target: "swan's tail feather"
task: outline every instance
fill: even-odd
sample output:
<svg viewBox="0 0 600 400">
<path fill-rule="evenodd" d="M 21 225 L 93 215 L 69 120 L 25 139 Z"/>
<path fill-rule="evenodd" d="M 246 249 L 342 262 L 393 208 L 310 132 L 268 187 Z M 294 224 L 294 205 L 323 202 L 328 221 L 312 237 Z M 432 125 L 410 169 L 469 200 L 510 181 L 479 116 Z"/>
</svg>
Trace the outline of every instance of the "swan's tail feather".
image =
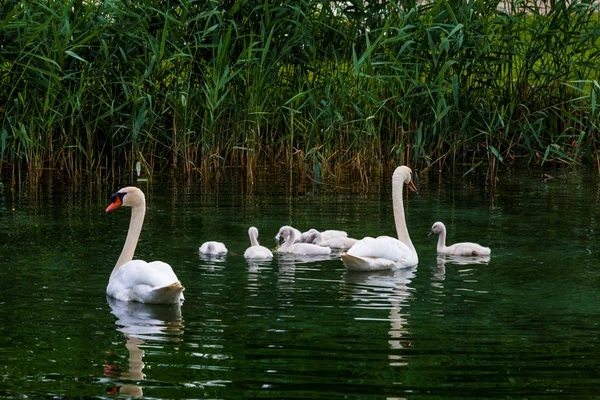
<svg viewBox="0 0 600 400">
<path fill-rule="evenodd" d="M 365 256 L 367 257 L 359 257 L 345 253 L 341 254 L 341 258 L 348 271 L 367 271 L 388 270 L 398 268 L 394 261 L 379 257 Z"/>
<path fill-rule="evenodd" d="M 369 269 L 368 264 L 363 258 L 354 256 L 346 253 L 344 253 L 340 256 L 347 270 L 352 271 L 363 271 Z"/>
<path fill-rule="evenodd" d="M 472 252 L 472 256 L 487 256 L 491 254 L 491 252 L 489 248 L 486 248 L 484 247 L 478 250 L 473 250 Z"/>
<path fill-rule="evenodd" d="M 174 304 L 178 303 L 184 299 L 182 293 L 185 289 L 180 282 L 181 281 L 177 281 L 169 285 L 154 289 L 153 292 L 153 297 L 157 303 L 164 304 Z"/>
</svg>

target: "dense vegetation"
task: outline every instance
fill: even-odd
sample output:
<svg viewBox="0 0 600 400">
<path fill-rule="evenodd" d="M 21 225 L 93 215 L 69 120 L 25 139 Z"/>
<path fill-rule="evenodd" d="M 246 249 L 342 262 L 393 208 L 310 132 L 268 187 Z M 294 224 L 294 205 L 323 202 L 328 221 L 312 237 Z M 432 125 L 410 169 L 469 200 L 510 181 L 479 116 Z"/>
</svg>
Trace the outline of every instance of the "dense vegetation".
<svg viewBox="0 0 600 400">
<path fill-rule="evenodd" d="M 597 3 L 575 0 L 540 5 L 531 0 L 508 3 L 487 0 L 418 2 L 290 0 L 276 2 L 248 0 L 97 0 L 6 0 L 0 4 L 0 170 L 27 168 L 35 177 L 48 168 L 63 170 L 74 179 L 89 174 L 102 177 L 120 170 L 132 171 L 138 163 L 143 171 L 152 175 L 171 167 L 183 174 L 198 172 L 208 177 L 220 166 L 239 166 L 251 176 L 258 166 L 281 165 L 328 179 L 348 171 L 367 176 L 382 166 L 403 162 L 420 168 L 485 167 L 520 159 L 530 162 L 598 163 L 598 112 L 600 56 L 600 28 Z"/>
</svg>

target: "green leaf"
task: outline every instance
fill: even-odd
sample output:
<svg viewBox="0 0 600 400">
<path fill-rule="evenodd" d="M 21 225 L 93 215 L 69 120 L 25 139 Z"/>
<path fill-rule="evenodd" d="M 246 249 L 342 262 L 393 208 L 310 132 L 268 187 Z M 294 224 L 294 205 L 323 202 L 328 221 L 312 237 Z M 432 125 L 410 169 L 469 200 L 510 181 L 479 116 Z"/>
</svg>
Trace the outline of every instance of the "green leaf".
<svg viewBox="0 0 600 400">
<path fill-rule="evenodd" d="M 457 108 L 459 108 L 459 84 L 458 75 L 456 74 L 453 75 L 453 80 L 452 85 L 454 101 Z"/>
<path fill-rule="evenodd" d="M 478 162 L 474 165 L 464 174 L 463 173 L 463 177 L 464 177 L 476 169 L 483 161 L 480 161 Z"/>
<path fill-rule="evenodd" d="M 74 58 L 87 64 L 88 62 L 84 59 L 72 51 L 68 50 L 66 50 L 65 53 Z"/>
<path fill-rule="evenodd" d="M 503 159 L 500 153 L 495 147 L 490 145 L 489 148 L 492 153 L 498 160 L 502 162 L 503 160 Z"/>
<path fill-rule="evenodd" d="M 357 56 L 356 51 L 354 44 L 352 46 L 352 54 L 354 66 L 355 74 L 358 78 L 360 71 L 360 64 L 359 64 Z"/>
<path fill-rule="evenodd" d="M 8 133 L 6 129 L 4 128 L 2 128 L 1 139 L 0 164 L 3 160 L 6 147 L 6 141 Z"/>
<path fill-rule="evenodd" d="M 551 148 L 550 146 L 547 146 L 545 153 L 543 157 L 541 165 L 543 165 L 546 161 L 548 158 Z"/>
</svg>

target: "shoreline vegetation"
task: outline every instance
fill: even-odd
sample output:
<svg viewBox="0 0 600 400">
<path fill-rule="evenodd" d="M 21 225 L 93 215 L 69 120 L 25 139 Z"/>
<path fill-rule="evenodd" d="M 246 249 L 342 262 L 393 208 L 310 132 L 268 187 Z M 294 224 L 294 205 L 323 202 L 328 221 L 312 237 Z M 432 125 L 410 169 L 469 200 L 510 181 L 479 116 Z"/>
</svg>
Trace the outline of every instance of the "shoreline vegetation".
<svg viewBox="0 0 600 400">
<path fill-rule="evenodd" d="M 312 0 L 257 1 L 119 0 L 93 1 L 3 1 L 0 10 L 0 174 L 25 175 L 34 182 L 48 171 L 57 171 L 74 182 L 92 176 L 102 180 L 135 173 L 150 177 L 169 171 L 207 181 L 222 168 L 238 168 L 249 179 L 270 166 L 326 183 L 354 173 L 363 183 L 389 166 L 406 164 L 421 171 L 495 171 L 501 163 L 590 165 L 599 168 L 600 28 L 598 2 L 574 0 L 539 4 L 535 1 L 504 2 L 484 0 L 468 2 L 328 2 Z"/>
</svg>

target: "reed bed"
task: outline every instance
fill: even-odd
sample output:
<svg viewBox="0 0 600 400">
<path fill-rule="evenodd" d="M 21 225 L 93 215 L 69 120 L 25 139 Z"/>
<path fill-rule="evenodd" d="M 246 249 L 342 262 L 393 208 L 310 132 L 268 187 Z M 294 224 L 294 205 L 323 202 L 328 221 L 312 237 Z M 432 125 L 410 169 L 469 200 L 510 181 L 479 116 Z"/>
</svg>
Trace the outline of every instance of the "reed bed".
<svg viewBox="0 0 600 400">
<path fill-rule="evenodd" d="M 403 163 L 422 169 L 472 170 L 520 160 L 537 164 L 552 162 L 599 165 L 598 109 L 600 56 L 600 28 L 597 3 L 576 0 L 552 2 L 551 7 L 527 0 L 512 3 L 484 0 L 468 2 L 437 1 L 429 3 L 364 2 L 287 1 L 160 1 L 6 0 L 0 9 L 0 172 L 26 170 L 34 178 L 49 170 L 59 171 L 75 181 L 91 175 L 97 180 L 135 172 L 150 176 L 169 171 L 208 180 L 225 167 L 240 168 L 250 180 L 259 168 L 278 167 L 321 181 L 340 179 L 348 173 L 357 173 L 364 182 L 388 166 Z"/>
</svg>

